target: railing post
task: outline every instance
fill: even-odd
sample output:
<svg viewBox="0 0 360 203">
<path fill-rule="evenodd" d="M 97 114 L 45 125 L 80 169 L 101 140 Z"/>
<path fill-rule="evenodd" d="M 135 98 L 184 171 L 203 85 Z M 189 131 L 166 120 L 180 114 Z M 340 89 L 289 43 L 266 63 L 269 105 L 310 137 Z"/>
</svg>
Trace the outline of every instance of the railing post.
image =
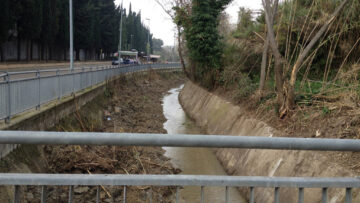
<svg viewBox="0 0 360 203">
<path fill-rule="evenodd" d="M 126 192 L 127 188 L 125 184 L 123 190 L 123 203 L 126 203 L 127 197 L 126 196 Z"/>
<path fill-rule="evenodd" d="M 250 199 L 249 203 L 254 203 L 254 187 L 250 187 Z"/>
<path fill-rule="evenodd" d="M 40 79 L 41 81 L 40 71 L 38 70 L 37 69 L 36 76 L 38 80 L 38 103 L 36 107 L 37 110 L 40 110 L 41 100 L 41 83 Z"/>
<path fill-rule="evenodd" d="M 74 188 L 74 186 L 70 186 L 69 189 L 69 196 L 68 203 L 73 203 Z"/>
<path fill-rule="evenodd" d="M 275 203 L 279 203 L 280 202 L 279 193 L 279 187 L 275 187 L 274 194 L 274 201 Z"/>
<path fill-rule="evenodd" d="M 152 189 L 150 186 L 149 195 L 149 202 L 152 203 L 153 201 L 153 197 L 152 193 L 153 193 Z"/>
<path fill-rule="evenodd" d="M 225 203 L 229 203 L 229 188 L 230 187 L 226 186 L 225 191 Z"/>
<path fill-rule="evenodd" d="M 73 89 L 72 93 L 75 98 L 75 78 L 74 69 L 75 68 L 71 69 L 72 78 L 73 82 L 72 80 Z"/>
<path fill-rule="evenodd" d="M 16 185 L 15 184 L 14 198 L 14 203 L 20 203 L 20 186 Z"/>
<path fill-rule="evenodd" d="M 180 191 L 179 187 L 176 187 L 176 203 L 179 203 L 179 189 Z"/>
<path fill-rule="evenodd" d="M 344 202 L 348 203 L 352 203 L 352 188 L 346 188 L 346 201 Z"/>
<path fill-rule="evenodd" d="M 100 186 L 97 186 L 96 199 L 96 203 L 100 203 Z"/>
<path fill-rule="evenodd" d="M 299 188 L 298 193 L 298 203 L 304 203 L 304 188 Z"/>
<path fill-rule="evenodd" d="M 80 76 L 80 90 L 84 89 L 86 86 L 86 85 L 83 86 L 84 77 L 83 79 L 85 72 L 85 67 L 82 67 L 82 70 Z"/>
<path fill-rule="evenodd" d="M 201 186 L 201 203 L 204 203 L 205 202 L 204 193 L 204 186 Z"/>
<path fill-rule="evenodd" d="M 98 65 L 95 69 L 95 73 L 96 83 L 95 84 L 99 83 L 98 82 L 99 74 L 98 76 L 99 72 L 99 70 L 98 72 L 99 68 Z"/>
<path fill-rule="evenodd" d="M 8 88 L 7 94 L 8 98 L 7 101 L 8 105 L 7 112 L 7 119 L 6 117 L 5 121 L 7 124 L 10 123 L 11 119 L 11 87 L 10 74 L 7 72 L 6 71 L 5 80 L 6 82 L 8 87 L 7 90 Z"/>
<path fill-rule="evenodd" d="M 58 99 L 60 102 L 61 97 L 61 93 L 60 80 L 60 72 L 58 68 L 56 71 L 57 82 L 58 86 Z"/>
<path fill-rule="evenodd" d="M 93 67 L 90 67 L 90 73 L 89 71 L 90 75 L 90 87 L 94 86 L 93 85 Z"/>
<path fill-rule="evenodd" d="M 322 203 L 327 203 L 328 189 L 329 188 L 323 188 L 322 191 Z"/>
<path fill-rule="evenodd" d="M 105 78 L 104 77 L 104 66 L 102 66 L 101 69 L 100 74 L 101 72 L 101 79 Z M 100 81 L 100 83 L 104 82 L 102 81 L 104 80 Z"/>
<path fill-rule="evenodd" d="M 47 191 L 46 186 L 42 186 L 41 189 L 41 203 L 46 203 L 47 193 Z"/>
</svg>

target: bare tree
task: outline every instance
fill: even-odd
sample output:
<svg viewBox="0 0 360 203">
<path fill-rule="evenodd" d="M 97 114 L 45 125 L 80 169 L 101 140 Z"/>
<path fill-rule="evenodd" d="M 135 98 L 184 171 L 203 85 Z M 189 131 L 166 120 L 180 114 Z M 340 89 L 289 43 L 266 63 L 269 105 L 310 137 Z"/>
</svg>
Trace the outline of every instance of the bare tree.
<svg viewBox="0 0 360 203">
<path fill-rule="evenodd" d="M 335 10 L 326 22 L 315 35 L 306 47 L 300 52 L 298 57 L 293 67 L 292 66 L 291 76 L 289 81 L 284 79 L 281 67 L 281 64 L 288 63 L 279 51 L 277 42 L 276 41 L 272 22 L 272 8 L 276 8 L 279 0 L 274 0 L 271 3 L 270 0 L 262 0 L 265 12 L 265 18 L 268 30 L 269 44 L 274 55 L 275 61 L 274 68 L 275 72 L 276 86 L 278 94 L 278 102 L 281 106 L 280 111 L 280 116 L 281 118 L 287 115 L 288 111 L 294 108 L 295 104 L 295 93 L 294 91 L 297 74 L 305 59 L 309 54 L 311 50 L 317 42 L 325 32 L 348 2 L 350 0 L 344 0 Z"/>
<path fill-rule="evenodd" d="M 186 9 L 188 14 L 192 13 L 191 12 L 191 0 L 155 0 L 170 17 L 174 22 L 176 17 L 176 11 L 172 8 L 179 7 L 184 8 Z M 185 61 L 183 53 L 183 48 L 184 40 L 182 36 L 182 27 L 178 25 L 176 25 L 177 32 L 178 48 L 179 56 L 182 67 L 185 74 L 189 79 L 194 74 L 189 74 L 187 70 L 186 69 Z"/>
<path fill-rule="evenodd" d="M 265 86 L 266 70 L 267 58 L 269 47 L 269 43 L 270 39 L 269 38 L 269 34 L 266 38 L 265 42 L 264 40 L 264 45 L 262 57 L 261 69 L 260 82 L 259 89 L 261 93 L 263 91 Z M 277 3 L 272 10 L 270 14 L 271 22 L 270 22 L 272 27 L 273 26 L 275 18 L 275 16 L 277 12 Z"/>
<path fill-rule="evenodd" d="M 281 67 L 285 60 L 278 50 L 278 44 L 275 38 L 275 33 L 273 27 L 273 19 L 271 14 L 275 9 L 272 8 L 277 8 L 279 0 L 273 0 L 275 1 L 271 4 L 269 0 L 262 0 L 265 12 L 265 18 L 267 26 L 268 32 L 267 37 L 268 41 L 273 53 L 274 57 L 274 68 L 276 87 L 278 94 L 278 102 L 279 104 L 283 103 L 284 99 L 284 97 L 282 93 L 283 83 L 284 83 L 282 67 Z"/>
</svg>

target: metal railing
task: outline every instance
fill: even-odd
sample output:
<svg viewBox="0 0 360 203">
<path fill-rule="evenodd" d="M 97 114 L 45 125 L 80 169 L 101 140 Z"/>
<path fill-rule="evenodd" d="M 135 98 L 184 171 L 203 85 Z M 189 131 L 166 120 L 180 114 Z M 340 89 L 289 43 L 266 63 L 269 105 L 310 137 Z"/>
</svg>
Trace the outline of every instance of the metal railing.
<svg viewBox="0 0 360 203">
<path fill-rule="evenodd" d="M 326 177 L 322 178 L 316 177 L 290 177 L 228 176 L 186 175 L 119 175 L 99 174 L 95 175 L 73 174 L 28 174 L 0 173 L 0 185 L 15 185 L 14 201 L 19 201 L 19 186 L 42 186 L 42 192 L 41 199 L 44 203 L 46 199 L 46 186 L 69 186 L 69 202 L 72 202 L 74 186 L 97 186 L 101 185 L 114 186 L 122 186 L 124 189 L 123 198 L 126 203 L 126 186 L 177 186 L 175 199 L 177 203 L 179 199 L 179 190 L 180 186 L 201 186 L 201 202 L 204 202 L 204 187 L 217 186 L 225 187 L 225 192 L 224 196 L 225 202 L 229 202 L 229 187 L 246 187 L 250 189 L 250 194 L 249 199 L 251 203 L 255 202 L 254 191 L 257 188 L 274 188 L 274 202 L 280 202 L 279 188 L 298 188 L 298 202 L 304 202 L 304 192 L 306 188 L 322 188 L 322 202 L 327 202 L 328 194 L 328 188 L 345 188 L 346 202 L 348 203 L 352 202 L 352 188 L 360 188 L 360 178 L 356 177 L 340 177 L 334 178 Z M 9 144 L 60 145 L 64 144 L 77 145 L 106 145 L 131 146 L 198 147 L 221 148 L 271 149 L 288 150 L 308 150 L 331 151 L 360 151 L 360 140 L 327 139 L 297 138 L 279 138 L 235 136 L 205 135 L 174 135 L 152 134 L 134 134 L 112 133 L 48 132 L 10 131 L 0 131 L 0 144 Z M 101 201 L 99 200 L 100 189 L 98 186 L 97 191 L 97 202 Z"/>
<path fill-rule="evenodd" d="M 41 105 L 57 99 L 59 100 L 63 97 L 68 96 L 82 90 L 93 86 L 103 82 L 121 74 L 142 71 L 149 69 L 160 69 L 179 68 L 181 64 L 175 63 L 168 64 L 151 64 L 139 65 L 117 66 L 86 67 L 80 68 L 75 68 L 72 72 L 68 68 L 60 69 L 53 69 L 32 71 L 10 72 L 0 73 L 0 120 L 5 119 L 8 124 L 11 118 L 12 117 L 27 110 L 34 108 L 40 109 Z"/>
</svg>

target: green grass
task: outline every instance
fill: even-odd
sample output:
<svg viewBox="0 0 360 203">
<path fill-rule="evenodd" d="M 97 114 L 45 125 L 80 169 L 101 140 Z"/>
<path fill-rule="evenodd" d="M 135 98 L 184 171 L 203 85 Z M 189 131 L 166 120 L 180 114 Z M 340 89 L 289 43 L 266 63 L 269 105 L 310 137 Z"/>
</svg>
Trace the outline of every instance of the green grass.
<svg viewBox="0 0 360 203">
<path fill-rule="evenodd" d="M 322 88 L 322 83 L 320 82 L 312 82 L 314 81 L 305 82 L 301 88 L 301 81 L 296 81 L 295 86 L 295 92 L 309 94 L 316 94 L 320 93 L 320 92 Z"/>
</svg>

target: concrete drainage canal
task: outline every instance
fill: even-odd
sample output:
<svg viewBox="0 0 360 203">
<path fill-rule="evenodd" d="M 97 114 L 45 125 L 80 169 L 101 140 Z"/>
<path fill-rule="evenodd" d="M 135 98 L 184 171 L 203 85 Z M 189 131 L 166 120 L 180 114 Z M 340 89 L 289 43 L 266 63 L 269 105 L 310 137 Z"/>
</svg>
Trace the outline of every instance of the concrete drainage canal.
<svg viewBox="0 0 360 203">
<path fill-rule="evenodd" d="M 191 175 L 226 175 L 226 173 L 222 167 L 211 149 L 198 148 L 163 147 L 166 151 L 165 155 L 171 159 L 171 163 L 182 170 L 182 174 Z M 171 89 L 163 99 L 163 111 L 167 120 L 164 124 L 164 129 L 170 134 L 205 134 L 200 128 L 196 126 L 194 122 L 188 118 L 181 106 L 178 99 L 179 93 L 183 86 L 182 84 L 180 87 Z M 221 187 L 205 187 L 205 202 L 220 203 L 225 202 L 225 188 Z M 180 191 L 180 202 L 201 202 L 201 187 L 186 187 Z M 230 202 L 245 202 L 236 189 L 237 188 L 230 188 Z"/>
<path fill-rule="evenodd" d="M 81 146 L 36 146 L 24 145 L 16 150 L 0 161 L 0 172 L 33 173 L 43 173 L 124 174 L 177 174 L 181 170 L 181 174 L 198 175 L 227 175 L 211 149 L 197 148 L 174 148 L 146 147 Z M 124 78 L 113 90 L 112 94 L 98 97 L 59 122 L 52 130 L 57 131 L 76 131 L 113 132 L 137 132 L 187 134 L 204 134 L 187 116 L 178 101 L 179 92 L 183 87 L 183 81 L 176 75 L 153 75 L 156 81 L 148 82 L 150 76 L 144 76 L 137 78 Z M 147 202 L 150 198 L 156 202 L 175 202 L 175 187 L 131 187 L 127 187 L 127 202 Z M 104 186 L 100 191 L 100 202 L 122 202 L 124 195 L 122 187 L 110 186 Z M 48 186 L 45 199 L 49 202 L 67 202 L 70 187 L 63 186 Z M 75 186 L 74 202 L 94 202 L 97 192 L 97 187 Z M 204 187 L 204 202 L 219 203 L 225 202 L 225 187 Z M 184 187 L 179 190 L 179 202 L 201 202 L 201 187 Z M 41 187 L 33 186 L 21 187 L 21 202 L 39 202 L 41 194 Z M 11 202 L 13 198 L 13 187 L 0 187 L 0 202 Z M 229 202 L 244 202 L 236 188 L 230 188 Z M 168 92 L 168 87 L 178 87 L 172 89 Z M 110 121 L 104 117 L 111 117 Z M 114 110 L 117 106 L 120 110 Z"/>
</svg>

